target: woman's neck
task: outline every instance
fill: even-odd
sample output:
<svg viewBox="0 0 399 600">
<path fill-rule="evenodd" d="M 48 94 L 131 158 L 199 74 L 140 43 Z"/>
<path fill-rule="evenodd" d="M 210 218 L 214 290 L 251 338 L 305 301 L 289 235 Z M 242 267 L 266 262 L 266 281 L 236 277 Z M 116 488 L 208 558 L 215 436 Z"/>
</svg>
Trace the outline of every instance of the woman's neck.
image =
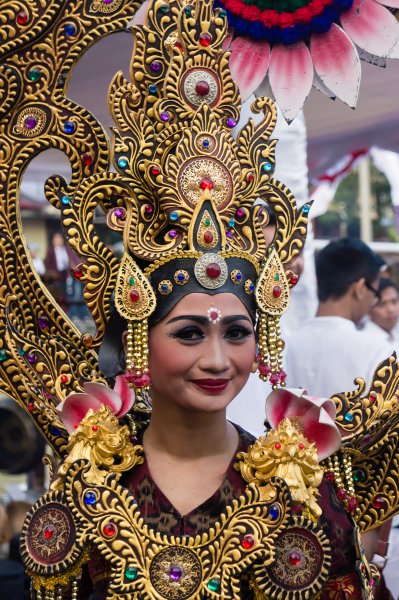
<svg viewBox="0 0 399 600">
<path fill-rule="evenodd" d="M 177 406 L 168 406 L 166 411 L 155 404 L 153 408 L 150 424 L 145 432 L 144 445 L 150 444 L 159 451 L 163 451 L 177 458 L 198 458 L 225 453 L 227 448 L 235 448 L 238 443 L 238 433 L 235 427 L 226 420 L 225 410 L 215 413 L 207 413 L 192 411 L 188 411 Z"/>
</svg>

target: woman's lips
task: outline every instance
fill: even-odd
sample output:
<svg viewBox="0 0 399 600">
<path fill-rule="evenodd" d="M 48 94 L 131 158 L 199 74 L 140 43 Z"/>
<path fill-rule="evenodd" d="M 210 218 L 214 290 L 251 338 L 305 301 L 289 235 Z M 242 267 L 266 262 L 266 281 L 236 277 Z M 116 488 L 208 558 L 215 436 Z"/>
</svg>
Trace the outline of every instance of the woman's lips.
<svg viewBox="0 0 399 600">
<path fill-rule="evenodd" d="M 203 379 L 199 380 L 191 380 L 195 385 L 205 391 L 212 394 L 218 394 L 223 392 L 226 388 L 229 382 L 229 379 Z"/>
</svg>

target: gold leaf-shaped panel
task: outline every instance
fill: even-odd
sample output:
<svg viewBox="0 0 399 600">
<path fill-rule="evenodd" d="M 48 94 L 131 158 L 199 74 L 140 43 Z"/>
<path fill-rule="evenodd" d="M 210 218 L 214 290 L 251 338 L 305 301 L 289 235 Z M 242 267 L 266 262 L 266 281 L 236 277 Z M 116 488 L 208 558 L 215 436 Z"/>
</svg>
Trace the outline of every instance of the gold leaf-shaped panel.
<svg viewBox="0 0 399 600">
<path fill-rule="evenodd" d="M 120 315 L 126 319 L 131 321 L 142 320 L 149 317 L 154 311 L 156 306 L 156 297 L 151 285 L 146 277 L 133 259 L 126 253 L 125 253 L 122 259 L 118 275 L 115 293 L 115 305 Z"/>
<path fill-rule="evenodd" d="M 256 288 L 256 300 L 261 311 L 273 316 L 281 316 L 287 310 L 289 303 L 289 286 L 283 266 L 278 255 L 277 251 L 273 248 L 270 253 L 267 260 L 263 266 Z"/>
</svg>

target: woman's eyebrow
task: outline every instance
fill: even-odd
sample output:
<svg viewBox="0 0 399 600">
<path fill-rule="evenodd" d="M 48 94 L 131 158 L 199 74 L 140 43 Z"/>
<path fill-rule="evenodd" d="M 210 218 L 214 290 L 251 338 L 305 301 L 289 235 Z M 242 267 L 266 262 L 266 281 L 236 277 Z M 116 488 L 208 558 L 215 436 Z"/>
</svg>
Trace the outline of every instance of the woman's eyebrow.
<svg viewBox="0 0 399 600">
<path fill-rule="evenodd" d="M 193 321 L 199 324 L 204 325 L 209 322 L 209 318 L 204 316 L 198 315 L 180 315 L 182 316 L 177 316 L 169 320 L 166 324 L 169 324 L 180 321 L 185 320 Z M 230 323 L 243 320 L 252 323 L 249 317 L 245 315 L 232 315 L 221 318 L 221 322 L 225 324 L 230 324 Z"/>
</svg>

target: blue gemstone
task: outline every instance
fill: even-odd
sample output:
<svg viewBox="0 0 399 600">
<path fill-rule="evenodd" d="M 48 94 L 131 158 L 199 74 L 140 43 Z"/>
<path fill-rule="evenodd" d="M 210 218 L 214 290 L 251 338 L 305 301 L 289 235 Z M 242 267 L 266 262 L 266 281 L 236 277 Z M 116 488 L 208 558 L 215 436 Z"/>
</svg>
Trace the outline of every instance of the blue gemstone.
<svg viewBox="0 0 399 600">
<path fill-rule="evenodd" d="M 249 287 L 250 291 L 254 291 L 255 287 L 255 286 L 252 282 Z"/>
<path fill-rule="evenodd" d="M 155 84 L 150 84 L 149 87 L 149 91 L 151 94 L 155 94 L 157 91 L 157 85 Z"/>
<path fill-rule="evenodd" d="M 56 427 L 52 425 L 49 429 L 51 435 L 57 436 L 60 435 L 60 430 Z"/>
<path fill-rule="evenodd" d="M 227 14 L 225 10 L 220 10 L 219 15 L 220 17 L 225 18 Z"/>
<path fill-rule="evenodd" d="M 94 492 L 90 491 L 86 491 L 84 495 L 84 503 L 88 505 L 92 505 L 96 503 L 97 497 L 97 496 Z"/>
<path fill-rule="evenodd" d="M 169 217 L 171 221 L 176 221 L 179 217 L 179 213 L 175 211 L 170 213 Z"/>
<path fill-rule="evenodd" d="M 353 418 L 353 414 L 352 414 L 348 412 L 348 413 L 345 414 L 344 418 L 346 422 L 352 422 Z"/>
<path fill-rule="evenodd" d="M 73 23 L 69 23 L 64 26 L 64 31 L 67 36 L 74 36 L 76 33 L 76 27 Z"/>
<path fill-rule="evenodd" d="M 279 517 L 280 513 L 280 510 L 278 505 L 277 504 L 273 504 L 270 508 L 269 512 L 271 520 L 275 520 Z"/>
<path fill-rule="evenodd" d="M 71 121 L 66 121 L 64 124 L 64 132 L 68 134 L 72 134 L 75 131 L 76 127 L 75 123 Z"/>
<path fill-rule="evenodd" d="M 242 275 L 241 273 L 237 273 L 235 277 L 236 277 L 236 280 L 240 281 L 242 279 Z"/>
<path fill-rule="evenodd" d="M 230 227 L 234 227 L 235 223 L 235 221 L 232 217 L 229 221 L 229 225 Z"/>
<path fill-rule="evenodd" d="M 18 353 L 20 356 L 24 356 L 26 353 L 26 351 L 21 348 L 19 350 L 18 348 Z"/>
<path fill-rule="evenodd" d="M 302 207 L 302 211 L 304 214 L 308 214 L 310 210 L 310 206 L 308 204 L 304 204 Z"/>
<path fill-rule="evenodd" d="M 268 162 L 264 164 L 263 167 L 262 167 L 265 172 L 270 172 L 272 170 L 272 166 L 270 162 Z"/>
<path fill-rule="evenodd" d="M 178 277 L 177 277 L 179 281 L 184 281 L 185 277 L 183 274 L 178 274 Z"/>
<path fill-rule="evenodd" d="M 70 197 L 66 195 L 64 195 L 63 197 L 62 195 L 61 201 L 63 205 L 68 205 L 70 202 Z"/>
<path fill-rule="evenodd" d="M 125 169 L 128 165 L 128 161 L 126 157 L 120 157 L 118 160 L 118 166 L 123 169 Z"/>
<path fill-rule="evenodd" d="M 210 141 L 205 139 L 202 143 L 203 147 L 209 147 L 210 142 L 208 142 Z"/>
<path fill-rule="evenodd" d="M 168 291 L 168 285 L 164 284 L 161 286 L 162 291 Z"/>
</svg>

